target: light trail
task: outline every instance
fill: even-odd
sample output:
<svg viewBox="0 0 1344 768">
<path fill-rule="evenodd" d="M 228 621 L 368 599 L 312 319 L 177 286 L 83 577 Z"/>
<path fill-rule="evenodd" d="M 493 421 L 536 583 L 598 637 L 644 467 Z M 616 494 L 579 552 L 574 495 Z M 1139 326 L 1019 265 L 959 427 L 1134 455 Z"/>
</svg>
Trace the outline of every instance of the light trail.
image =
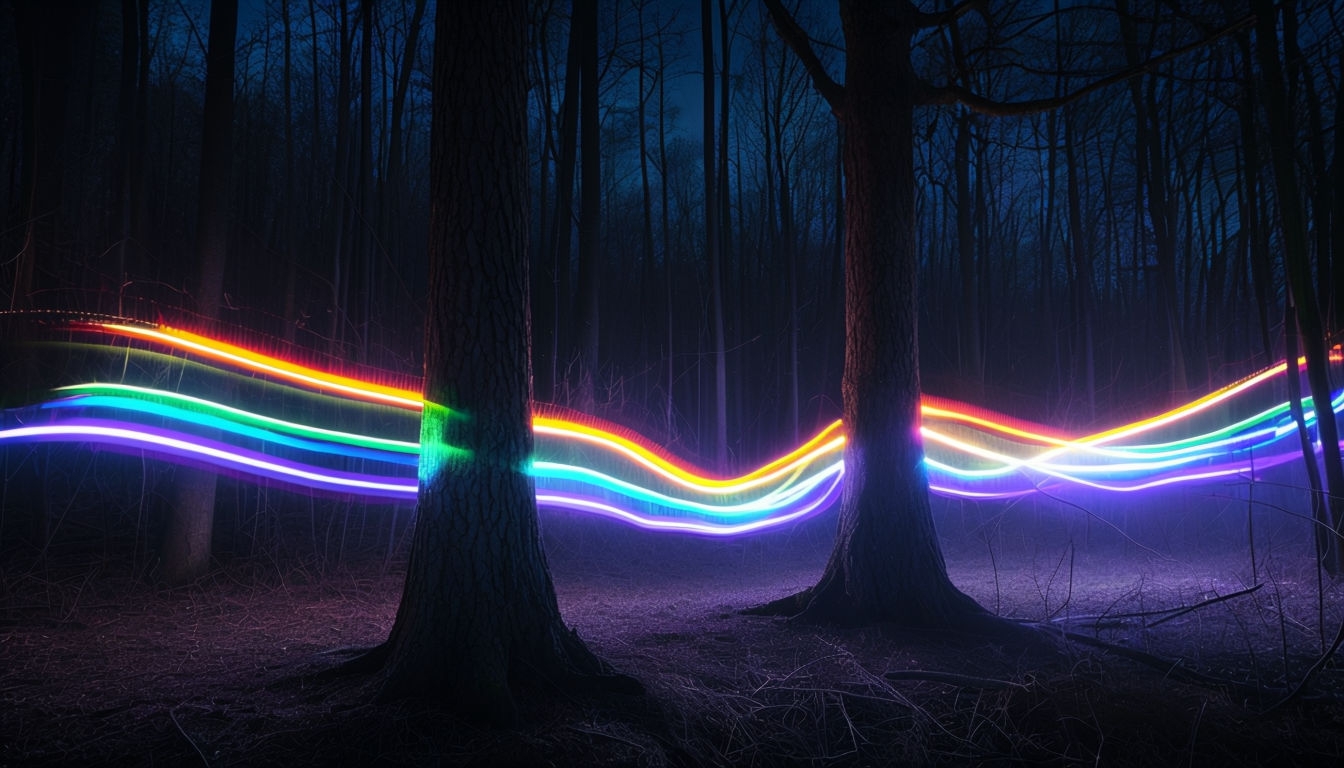
<svg viewBox="0 0 1344 768">
<path fill-rule="evenodd" d="M 417 392 L 321 370 L 178 329 L 111 322 L 71 324 L 111 345 L 128 343 L 169 360 L 198 359 L 223 378 L 238 372 L 294 390 L 324 393 L 331 398 L 304 409 L 307 419 L 325 417 L 336 424 L 309 424 L 265 413 L 267 398 L 253 391 L 245 406 L 216 401 L 210 392 L 170 392 L 157 387 L 148 373 L 142 381 L 76 382 L 54 388 L 47 399 L 0 413 L 0 446 L 42 442 L 83 443 L 200 464 L 265 482 L 374 499 L 415 500 L 422 398 Z M 1092 434 L 1076 436 L 950 401 L 925 397 L 922 428 L 930 486 L 935 493 L 968 499 L 1004 499 L 1074 487 L 1098 492 L 1131 493 L 1177 484 L 1252 479 L 1267 469 L 1301 458 L 1288 402 L 1274 401 L 1269 385 L 1288 370 L 1281 363 L 1164 413 Z M 736 476 L 719 476 L 682 461 L 641 436 L 587 416 L 546 408 L 533 415 L 534 455 L 529 467 L 540 506 L 602 516 L 650 529 L 714 535 L 737 535 L 780 525 L 817 513 L 838 499 L 843 473 L 844 431 L 838 420 L 782 456 Z M 349 428 L 350 418 L 325 411 L 362 403 L 364 409 L 389 405 L 374 419 L 387 434 L 365 434 Z M 1253 415 L 1210 427 L 1210 420 L 1233 407 Z M 1309 427 L 1316 423 L 1310 401 L 1303 401 Z M 1344 407 L 1344 392 L 1331 403 L 1337 413 Z M 1207 426 L 1195 429 L 1196 415 Z"/>
</svg>

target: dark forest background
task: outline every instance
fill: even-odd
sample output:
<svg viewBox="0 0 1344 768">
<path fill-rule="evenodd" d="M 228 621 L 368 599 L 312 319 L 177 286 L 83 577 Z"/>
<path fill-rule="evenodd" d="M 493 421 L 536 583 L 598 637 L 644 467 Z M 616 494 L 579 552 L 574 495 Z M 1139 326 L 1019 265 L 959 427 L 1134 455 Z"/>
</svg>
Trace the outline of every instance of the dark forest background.
<svg viewBox="0 0 1344 768">
<path fill-rule="evenodd" d="M 355 362 L 404 374 L 420 373 L 428 199 L 429 72 L 434 4 L 425 0 L 248 0 L 215 4 L 236 15 L 227 158 L 227 184 L 220 195 L 201 196 L 206 77 L 212 8 L 200 0 L 8 2 L 0 2 L 0 308 L 96 311 L 215 328 L 241 338 L 269 337 L 307 359 Z M 617 421 L 685 456 L 725 471 L 754 465 L 838 416 L 842 345 L 842 207 L 836 122 L 758 3 L 744 0 L 537 0 L 532 31 L 532 282 L 535 396 Z M 1028 117 L 985 117 L 959 106 L 921 111 L 917 145 L 921 363 L 925 391 L 1076 431 L 1112 425 L 1196 397 L 1284 355 L 1285 247 L 1273 177 L 1265 90 L 1249 27 L 1052 111 Z M 960 84 L 1007 102 L 1061 95 L 1210 35 L 1249 13 L 1240 0 L 1108 0 L 1102 3 L 993 2 L 990 14 L 918 39 L 916 63 L 928 82 Z M 1344 169 L 1340 168 L 1344 10 L 1330 0 L 1283 2 L 1282 49 L 1312 283 L 1327 331 L 1339 330 L 1344 272 Z M 227 222 L 221 296 L 207 296 L 197 228 L 204 205 Z M 843 54 L 833 3 L 788 3 L 834 72 Z"/>
</svg>

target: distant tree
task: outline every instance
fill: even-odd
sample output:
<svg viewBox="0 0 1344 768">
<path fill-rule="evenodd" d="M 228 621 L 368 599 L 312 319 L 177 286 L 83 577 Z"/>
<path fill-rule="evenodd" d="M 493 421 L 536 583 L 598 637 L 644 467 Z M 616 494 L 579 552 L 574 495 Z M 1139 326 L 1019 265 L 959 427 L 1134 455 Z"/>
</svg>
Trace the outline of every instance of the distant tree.
<svg viewBox="0 0 1344 768">
<path fill-rule="evenodd" d="M 1279 30 L 1280 10 L 1272 0 L 1252 0 L 1251 9 L 1256 16 L 1255 47 L 1270 139 L 1270 151 L 1283 239 L 1290 314 L 1286 319 L 1288 324 L 1295 322 L 1300 333 L 1310 395 L 1317 414 L 1331 414 L 1333 389 L 1329 381 L 1327 331 L 1318 302 L 1317 286 L 1313 284 L 1306 206 L 1303 198 L 1294 150 L 1296 133 L 1294 115 L 1301 105 L 1289 102 L 1289 95 L 1299 92 L 1286 75 L 1279 48 L 1281 41 L 1292 49 L 1295 45 L 1295 20 L 1288 18 L 1293 11 L 1290 3 L 1282 13 L 1287 35 Z M 1344 463 L 1341 459 L 1338 425 L 1335 418 L 1321 417 L 1318 422 L 1328 504 L 1314 503 L 1313 512 L 1317 525 L 1316 536 L 1321 562 L 1332 574 L 1341 572 L 1341 538 L 1344 534 Z M 1289 375 L 1296 376 L 1296 351 L 1289 360 Z M 1314 452 L 1308 452 L 1307 462 L 1316 462 Z M 1285 332 L 1291 337 L 1295 331 L 1290 325 Z M 1317 256 L 1323 260 L 1328 257 L 1322 253 Z"/>
<path fill-rule="evenodd" d="M 22 121 L 19 133 L 19 189 L 16 209 L 7 230 L 22 234 L 15 256 L 5 258 L 15 266 L 7 309 L 29 309 L 39 304 L 38 294 L 57 286 L 56 274 L 63 270 L 57 245 L 63 228 L 60 218 L 67 154 L 68 110 L 71 100 L 81 99 L 78 70 L 87 53 L 78 50 L 76 32 L 93 17 L 90 4 L 65 0 L 46 2 L 19 0 L 13 7 L 14 32 L 18 45 Z"/>
<path fill-rule="evenodd" d="M 438 700 L 465 715 L 501 724 L 516 719 L 515 693 L 524 687 L 555 686 L 639 691 L 634 679 L 613 674 L 562 621 L 540 540 L 533 482 L 525 469 L 533 447 L 530 420 L 531 373 L 527 265 L 527 0 L 501 0 L 488 3 L 440 3 L 436 12 L 430 168 L 431 208 L 422 446 L 418 508 L 406 583 L 395 622 L 387 642 L 352 663 L 351 669 L 382 669 L 386 677 L 382 697 L 422 696 Z"/>
<path fill-rule="evenodd" d="M 722 252 L 722 243 L 719 228 L 722 210 L 716 201 L 721 189 L 716 177 L 714 49 L 712 5 L 711 0 L 701 0 L 701 11 L 703 71 L 703 111 L 702 115 L 706 261 L 708 266 L 711 292 L 713 339 L 715 366 L 715 435 L 714 440 L 716 463 L 721 468 L 726 468 L 728 464 L 726 351 L 725 346 Z"/>
<path fill-rule="evenodd" d="M 570 361 L 577 367 L 576 406 L 591 411 L 595 402 L 595 385 L 599 369 L 599 327 L 602 196 L 598 36 L 598 4 L 596 0 L 577 0 L 574 5 L 573 23 L 579 47 L 580 210 L 578 223 L 577 284 L 575 291 L 574 316 L 577 324 Z"/>
<path fill-rule="evenodd" d="M 196 236 L 197 311 L 209 323 L 219 320 L 228 250 L 230 172 L 232 165 L 232 136 L 235 44 L 238 0 L 221 0 L 212 3 L 207 54 L 206 91 L 203 119 Z M 217 474 L 202 469 L 186 468 L 178 469 L 162 552 L 164 577 L 171 583 L 183 583 L 197 578 L 207 571 L 211 555 Z"/>
</svg>

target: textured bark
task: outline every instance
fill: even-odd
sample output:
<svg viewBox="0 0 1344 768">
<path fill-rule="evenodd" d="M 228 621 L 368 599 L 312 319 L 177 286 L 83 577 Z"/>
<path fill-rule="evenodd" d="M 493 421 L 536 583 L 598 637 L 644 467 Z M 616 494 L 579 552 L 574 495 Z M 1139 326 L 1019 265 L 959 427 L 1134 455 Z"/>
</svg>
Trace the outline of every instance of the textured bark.
<svg viewBox="0 0 1344 768">
<path fill-rule="evenodd" d="M 918 362 L 913 123 L 915 77 L 910 63 L 910 41 L 917 29 L 916 11 L 908 4 L 893 6 L 872 0 L 841 0 L 840 9 L 846 44 L 846 79 L 833 106 L 842 128 L 845 183 L 845 357 L 842 388 L 844 421 L 846 425 L 845 474 L 836 544 L 817 586 L 756 610 L 766 613 L 798 613 L 800 619 L 846 623 L 893 621 L 912 626 L 962 627 L 989 623 L 988 613 L 949 581 L 934 527 L 920 434 L 920 382 Z M 769 2 L 778 27 L 782 6 Z"/>
<path fill-rule="evenodd" d="M 531 455 L 529 324 L 527 299 L 526 0 L 440 4 L 436 16 L 431 174 L 430 274 L 425 359 L 425 392 L 418 514 L 403 597 L 388 641 L 367 659 L 385 665 L 384 697 L 423 696 L 439 700 L 464 714 L 503 724 L 516 718 L 513 690 L 537 679 L 570 686 L 577 680 L 615 680 L 630 689 L 633 680 L 608 676 L 604 666 L 562 622 L 540 540 L 533 484 L 525 469 Z"/>
</svg>

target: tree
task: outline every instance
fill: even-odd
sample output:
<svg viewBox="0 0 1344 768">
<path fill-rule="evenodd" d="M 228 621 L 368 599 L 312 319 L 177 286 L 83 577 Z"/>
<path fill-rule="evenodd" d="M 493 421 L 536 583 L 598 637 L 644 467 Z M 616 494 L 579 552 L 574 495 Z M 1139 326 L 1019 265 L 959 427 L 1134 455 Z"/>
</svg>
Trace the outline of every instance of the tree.
<svg viewBox="0 0 1344 768">
<path fill-rule="evenodd" d="M 910 56 L 912 36 L 933 23 L 908 3 L 889 4 L 864 0 L 840 0 L 840 14 L 846 46 L 845 84 L 830 79 L 806 36 L 778 0 L 765 0 L 780 34 L 799 56 L 836 115 L 844 138 L 843 155 L 845 210 L 845 355 L 842 385 L 846 472 L 835 547 L 817 585 L 757 609 L 761 612 L 799 614 L 803 619 L 849 623 L 888 620 L 919 626 L 967 625 L 989 619 L 989 613 L 950 583 L 934 528 L 919 428 L 920 386 L 917 349 L 915 211 L 913 118 L 919 89 Z"/>
<path fill-rule="evenodd" d="M 229 179 L 232 162 L 232 137 L 235 42 L 238 6 L 237 0 L 224 0 L 212 3 L 207 58 L 206 91 L 203 118 L 196 240 L 197 277 L 197 309 L 207 323 L 219 320 L 228 250 Z M 202 469 L 188 468 L 178 471 L 162 552 L 164 576 L 170 583 L 184 583 L 205 574 L 211 557 L 217 474 Z"/>
<path fill-rule="evenodd" d="M 718 228 L 721 210 L 716 201 L 720 189 L 715 173 L 714 66 L 713 25 L 710 0 L 701 0 L 703 72 L 703 159 L 705 214 L 705 247 L 710 280 L 715 368 L 715 454 L 718 467 L 726 467 L 728 460 L 727 437 L 727 399 L 723 288 L 722 283 L 722 244 Z"/>
<path fill-rule="evenodd" d="M 67 133 L 69 126 L 68 108 L 72 99 L 78 99 L 75 83 L 82 56 L 75 32 L 92 19 L 92 8 L 84 3 L 27 1 L 14 3 L 14 29 L 19 48 L 17 57 L 20 71 L 22 124 L 20 128 L 20 209 L 15 212 L 11 225 L 23 234 L 12 262 L 16 265 L 7 309 L 30 309 L 41 303 L 34 297 L 56 286 L 55 276 L 65 266 L 57 244 L 63 227 L 61 220 Z"/>
<path fill-rule="evenodd" d="M 809 37 L 778 0 L 764 0 L 781 38 L 794 50 L 837 117 L 844 140 L 842 160 L 845 179 L 845 356 L 842 385 L 842 412 L 846 428 L 845 475 L 836 542 L 819 582 L 813 587 L 758 608 L 753 613 L 797 614 L 801 619 L 847 623 L 890 621 L 911 625 L 1001 631 L 1009 627 L 951 584 L 934 528 L 920 433 L 920 384 L 916 319 L 918 305 L 913 122 L 915 107 L 958 104 L 991 116 L 1023 115 L 1063 106 L 1209 41 L 1181 47 L 1098 80 L 1061 97 L 1006 103 L 994 101 L 955 83 L 935 87 L 924 82 L 914 70 L 911 53 L 915 36 L 956 23 L 964 14 L 984 8 L 981 0 L 967 0 L 943 12 L 923 13 L 911 1 L 839 0 L 840 15 L 846 48 L 845 83 L 833 81 L 812 48 Z"/>
<path fill-rule="evenodd" d="M 1331 573 L 1340 573 L 1340 538 L 1344 531 L 1344 464 L 1341 460 L 1337 420 L 1328 416 L 1333 413 L 1325 328 L 1309 261 L 1308 227 L 1293 150 L 1296 133 L 1293 116 L 1297 105 L 1291 104 L 1286 96 L 1291 88 L 1284 73 L 1279 51 L 1278 10 L 1272 0 L 1253 0 L 1250 7 L 1256 15 L 1255 43 L 1266 109 L 1265 119 L 1269 129 L 1271 158 L 1285 253 L 1285 267 L 1289 299 L 1306 360 L 1308 386 L 1315 410 L 1319 414 L 1318 425 L 1329 503 L 1323 507 L 1314 503 L 1313 512 L 1318 527 L 1317 540 L 1322 563 Z M 1289 376 L 1298 376 L 1295 352 L 1289 360 Z M 1308 463 L 1317 461 L 1312 453 L 1306 457 Z M 1289 326 L 1285 332 L 1291 335 L 1295 330 Z"/>
<path fill-rule="evenodd" d="M 428 311 L 425 334 L 425 407 L 421 430 L 420 491 L 406 584 L 388 641 L 352 663 L 351 668 L 384 670 L 383 697 L 422 696 L 440 700 L 464 714 L 503 724 L 517 718 L 513 691 L 533 683 L 638 691 L 638 682 L 611 672 L 562 621 L 540 539 L 534 486 L 525 468 L 533 448 L 530 421 L 531 372 L 527 266 L 526 0 L 487 3 L 442 3 L 436 12 L 431 141 Z"/>
</svg>

